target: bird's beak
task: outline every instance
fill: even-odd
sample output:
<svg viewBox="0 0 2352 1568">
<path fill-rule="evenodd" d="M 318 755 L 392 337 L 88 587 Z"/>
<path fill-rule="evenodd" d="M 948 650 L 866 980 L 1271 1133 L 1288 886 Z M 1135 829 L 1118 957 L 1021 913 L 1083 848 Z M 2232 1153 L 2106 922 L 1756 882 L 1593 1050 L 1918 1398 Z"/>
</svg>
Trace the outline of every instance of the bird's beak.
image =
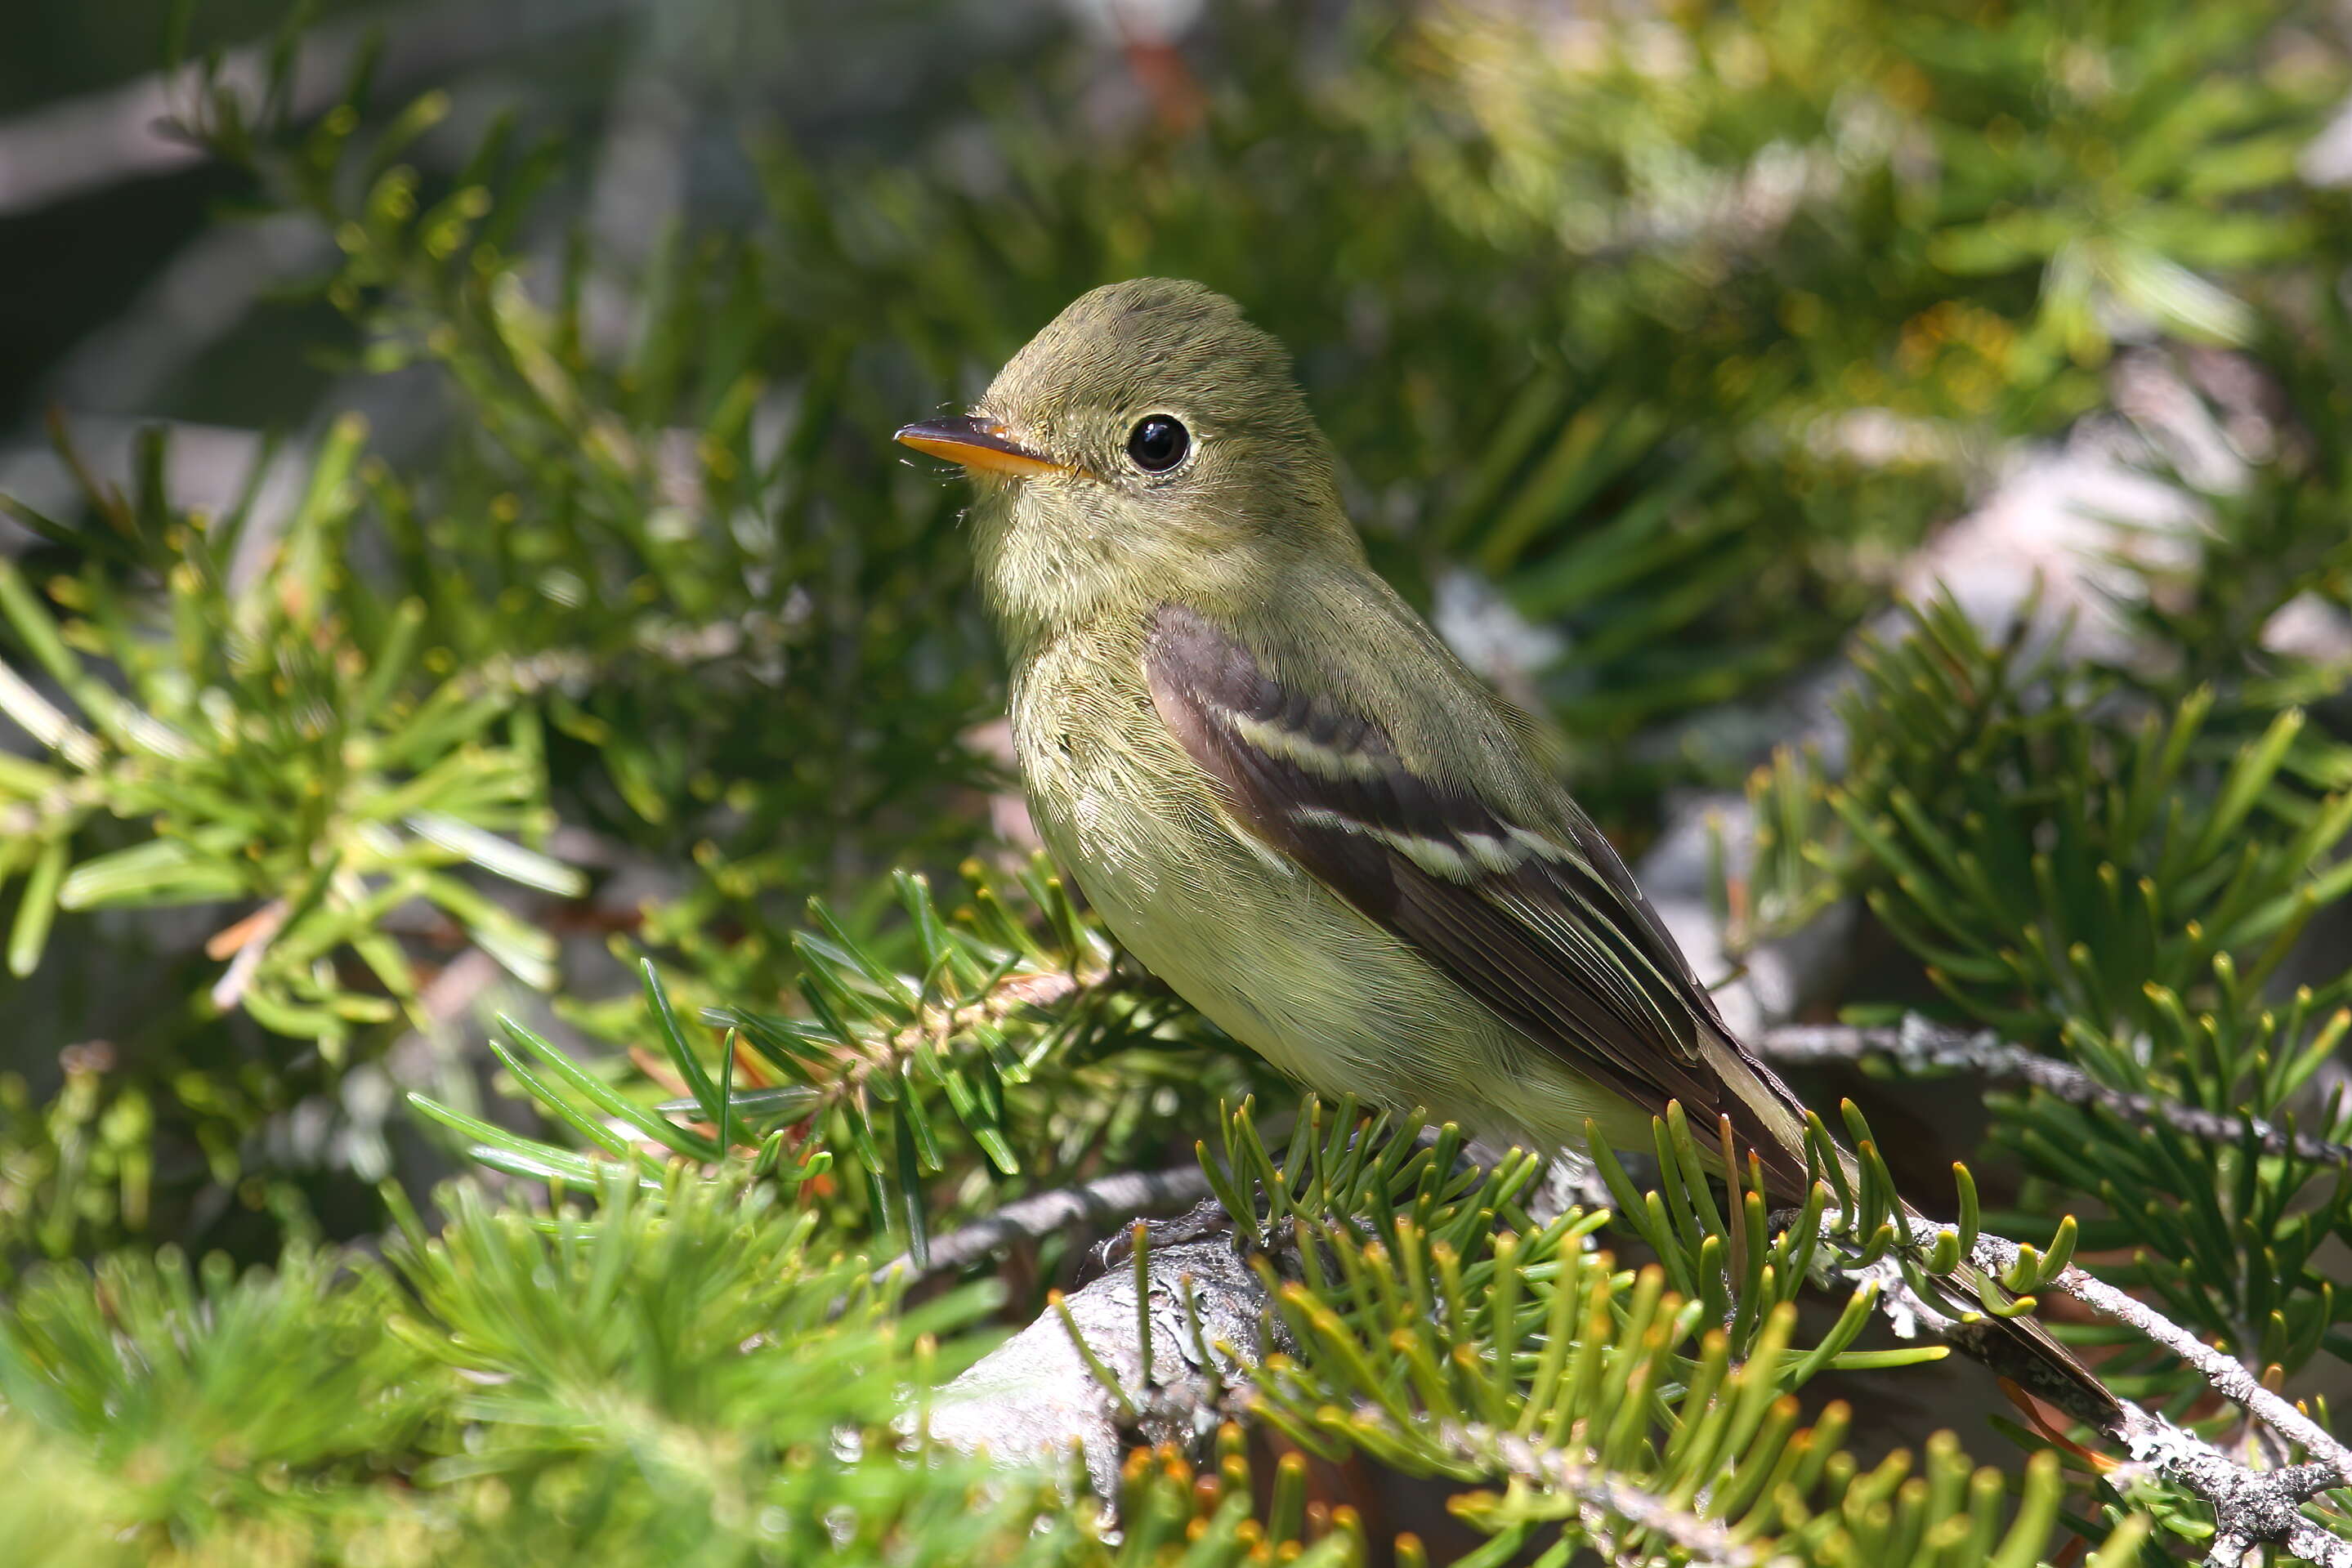
<svg viewBox="0 0 2352 1568">
<path fill-rule="evenodd" d="M 980 417 L 958 416 L 906 425 L 896 432 L 895 438 L 900 444 L 971 468 L 1023 478 L 1076 472 L 1072 468 L 1034 453 L 1010 440 L 1002 423 Z"/>
</svg>

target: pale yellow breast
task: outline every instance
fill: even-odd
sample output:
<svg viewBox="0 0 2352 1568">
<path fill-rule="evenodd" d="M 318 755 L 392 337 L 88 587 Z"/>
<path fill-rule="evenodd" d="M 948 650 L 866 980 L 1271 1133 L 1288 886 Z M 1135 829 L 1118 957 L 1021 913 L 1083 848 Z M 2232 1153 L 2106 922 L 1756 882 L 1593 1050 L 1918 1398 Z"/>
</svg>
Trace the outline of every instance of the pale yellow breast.
<svg viewBox="0 0 2352 1568">
<path fill-rule="evenodd" d="M 1035 821 L 1050 850 L 1124 946 L 1215 1023 L 1289 1074 L 1329 1095 L 1348 1092 L 1400 1110 L 1417 1105 L 1492 1136 L 1528 1142 L 1578 1143 L 1585 1116 L 1616 1112 L 1614 1100 L 1579 1082 L 1401 944 L 1292 863 L 1264 848 L 1223 814 L 1211 782 L 1164 728 L 1148 696 L 1137 646 L 1109 648 L 1076 639 L 1037 649 L 1016 676 L 1012 710 L 1013 735 Z"/>
</svg>

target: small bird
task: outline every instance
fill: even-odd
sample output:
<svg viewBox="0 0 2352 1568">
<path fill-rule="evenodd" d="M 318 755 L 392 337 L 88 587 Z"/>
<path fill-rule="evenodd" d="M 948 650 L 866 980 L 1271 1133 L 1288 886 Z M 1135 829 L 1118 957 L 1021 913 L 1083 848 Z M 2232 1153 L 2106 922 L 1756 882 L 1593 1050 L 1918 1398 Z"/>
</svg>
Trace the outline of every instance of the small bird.
<svg viewBox="0 0 2352 1568">
<path fill-rule="evenodd" d="M 1808 1186 L 1803 1112 L 1790 1092 L 1737 1040 L 1614 850 L 1538 757 L 1527 719 L 1497 698 L 1371 568 L 1341 503 L 1334 459 L 1276 340 L 1248 323 L 1234 301 L 1193 282 L 1146 277 L 1098 288 L 1074 301 L 1005 366 L 971 414 L 904 426 L 896 439 L 971 472 L 979 580 L 1012 654 L 1011 728 L 1034 819 L 1047 847 L 1126 948 L 1222 1029 L 1307 1086 L 1401 1110 L 1418 1107 L 1489 1140 L 1542 1151 L 1583 1149 L 1590 1124 L 1611 1147 L 1650 1148 L 1652 1119 L 1675 1100 L 1701 1129 L 1726 1118 L 1777 1199 L 1799 1201 Z M 2029 1319 L 1990 1319 L 2073 1384 L 2106 1393 Z"/>
</svg>

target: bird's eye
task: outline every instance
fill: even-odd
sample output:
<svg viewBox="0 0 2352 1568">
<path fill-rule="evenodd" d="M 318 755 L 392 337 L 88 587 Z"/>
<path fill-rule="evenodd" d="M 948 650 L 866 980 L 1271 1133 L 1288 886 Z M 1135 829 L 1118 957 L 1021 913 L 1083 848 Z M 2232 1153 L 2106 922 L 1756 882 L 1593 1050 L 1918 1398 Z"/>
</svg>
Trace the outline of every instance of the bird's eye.
<svg viewBox="0 0 2352 1568">
<path fill-rule="evenodd" d="M 1139 421 L 1130 432 L 1127 450 L 1132 461 L 1146 472 L 1159 473 L 1172 468 L 1184 458 L 1190 448 L 1190 435 L 1184 425 L 1171 415 L 1153 414 Z"/>
</svg>

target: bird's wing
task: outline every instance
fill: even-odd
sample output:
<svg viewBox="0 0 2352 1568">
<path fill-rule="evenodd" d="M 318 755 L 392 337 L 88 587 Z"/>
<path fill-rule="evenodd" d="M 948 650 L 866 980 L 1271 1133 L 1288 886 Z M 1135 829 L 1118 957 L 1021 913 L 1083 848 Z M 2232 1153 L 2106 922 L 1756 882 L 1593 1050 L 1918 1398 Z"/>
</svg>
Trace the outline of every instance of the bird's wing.
<svg viewBox="0 0 2352 1568">
<path fill-rule="evenodd" d="M 1161 606 L 1146 643 L 1145 672 L 1157 711 L 1183 747 L 1217 784 L 1236 822 L 1290 858 L 1577 1072 L 1654 1113 L 1675 1099 L 1702 1129 L 1725 1113 L 1780 1191 L 1803 1190 L 1804 1161 L 1788 1135 L 1788 1117 L 1757 1103 L 1760 1095 L 1787 1106 L 1786 1092 L 1741 1052 L 1654 912 L 1605 839 L 1571 807 L 1554 823 L 1517 822 L 1470 792 L 1416 774 L 1377 723 L 1273 678 L 1245 648 L 1188 610 Z"/>
</svg>

